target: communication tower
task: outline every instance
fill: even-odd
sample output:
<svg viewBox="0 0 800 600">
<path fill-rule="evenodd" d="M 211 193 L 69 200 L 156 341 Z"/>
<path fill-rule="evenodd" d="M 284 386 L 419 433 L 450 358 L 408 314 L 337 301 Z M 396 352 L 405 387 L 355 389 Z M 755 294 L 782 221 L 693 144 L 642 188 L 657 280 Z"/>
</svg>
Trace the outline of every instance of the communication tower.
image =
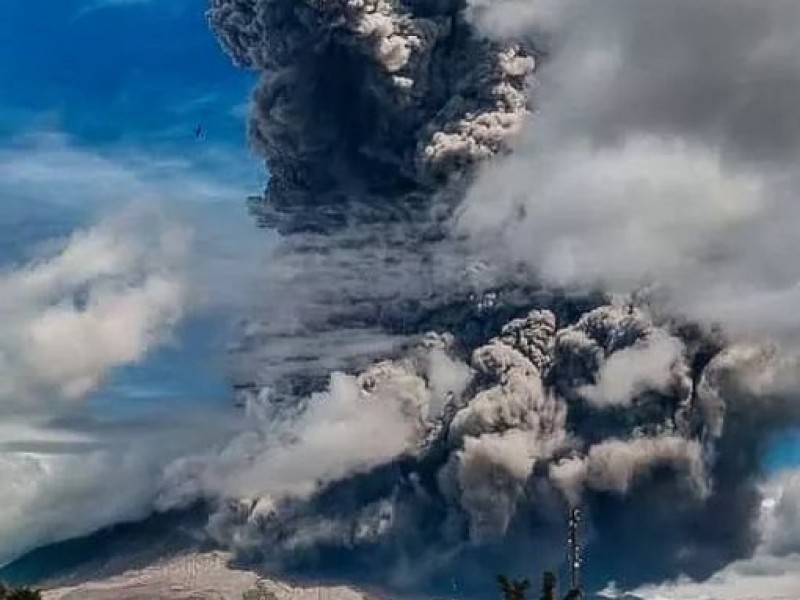
<svg viewBox="0 0 800 600">
<path fill-rule="evenodd" d="M 579 537 L 580 525 L 582 521 L 582 513 L 580 509 L 576 507 L 571 509 L 569 516 L 568 529 L 568 533 L 567 556 L 569 564 L 570 578 L 570 592 L 567 597 L 571 599 L 579 599 L 583 597 L 581 586 L 581 572 L 582 561 L 580 541 Z"/>
</svg>

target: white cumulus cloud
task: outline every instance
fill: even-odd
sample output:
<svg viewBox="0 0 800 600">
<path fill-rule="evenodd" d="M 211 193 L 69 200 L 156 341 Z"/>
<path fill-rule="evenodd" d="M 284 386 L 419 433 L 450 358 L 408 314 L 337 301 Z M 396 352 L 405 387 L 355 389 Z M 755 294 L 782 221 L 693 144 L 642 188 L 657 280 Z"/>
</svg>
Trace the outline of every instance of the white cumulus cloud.
<svg viewBox="0 0 800 600">
<path fill-rule="evenodd" d="M 108 220 L 94 227 L 74 233 L 58 252 L 0 275 L 0 407 L 43 400 L 77 399 L 92 391 L 113 368 L 139 361 L 155 346 L 168 340 L 171 332 L 183 315 L 187 289 L 182 265 L 188 250 L 188 233 L 180 228 L 129 213 Z"/>
</svg>

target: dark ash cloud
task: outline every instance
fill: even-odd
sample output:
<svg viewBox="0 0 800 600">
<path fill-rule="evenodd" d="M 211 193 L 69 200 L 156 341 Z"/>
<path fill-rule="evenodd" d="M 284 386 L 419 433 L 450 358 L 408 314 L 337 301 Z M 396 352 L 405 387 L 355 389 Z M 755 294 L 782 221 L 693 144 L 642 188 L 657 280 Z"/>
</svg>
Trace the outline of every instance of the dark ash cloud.
<svg viewBox="0 0 800 600">
<path fill-rule="evenodd" d="M 533 2 L 521 13 L 519 1 L 351 0 L 212 0 L 209 19 L 222 44 L 238 64 L 261 72 L 249 126 L 254 147 L 265 156 L 271 176 L 267 191 L 251 205 L 261 224 L 280 233 L 268 277 L 272 284 L 242 352 L 257 383 L 248 400 L 254 426 L 223 452 L 177 462 L 165 485 L 161 505 L 172 508 L 204 496 L 219 506 L 208 526 L 215 538 L 239 551 L 242 562 L 298 574 L 366 579 L 396 589 L 419 591 L 455 577 L 467 594 L 478 594 L 498 568 L 524 572 L 561 562 L 564 510 L 582 502 L 590 517 L 591 579 L 600 584 L 612 573 L 625 586 L 686 574 L 702 578 L 759 547 L 760 455 L 771 433 L 797 421 L 795 361 L 747 338 L 775 336 L 788 321 L 779 310 L 796 297 L 795 249 L 784 228 L 794 221 L 792 160 L 800 132 L 791 102 L 798 83 L 789 24 L 798 11 L 788 2 Z M 631 294 L 634 300 L 584 291 L 595 288 Z M 728 337 L 709 325 L 721 320 Z"/>
</svg>

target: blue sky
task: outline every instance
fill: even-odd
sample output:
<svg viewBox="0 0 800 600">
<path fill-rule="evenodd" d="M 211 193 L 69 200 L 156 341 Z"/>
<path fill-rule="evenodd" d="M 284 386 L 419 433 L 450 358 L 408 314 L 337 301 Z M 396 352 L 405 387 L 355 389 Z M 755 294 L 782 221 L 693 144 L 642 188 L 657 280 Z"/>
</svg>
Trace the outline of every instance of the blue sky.
<svg viewBox="0 0 800 600">
<path fill-rule="evenodd" d="M 255 244 L 259 235 L 245 214 L 244 197 L 262 187 L 262 164 L 247 151 L 244 121 L 253 75 L 235 68 L 219 48 L 204 21 L 205 0 L 52 0 L 38 4 L 25 0 L 6 0 L 0 30 L 0 135 L 0 171 L 0 264 L 6 267 L 35 255 L 41 242 L 68 233 L 131 199 L 125 194 L 142 190 L 196 221 L 222 222 L 228 240 Z M 129 395 L 133 398 L 226 396 L 225 382 L 217 377 L 220 348 L 225 347 L 218 321 L 206 317 L 184 325 L 175 343 L 155 353 L 146 363 L 121 370 L 98 399 Z M 195 140 L 194 128 L 202 122 L 206 139 Z"/>
<path fill-rule="evenodd" d="M 205 0 L 169 0 L 98 2 L 91 0 L 54 0 L 37 4 L 24 0 L 6 0 L 0 31 L 0 85 L 3 109 L 0 119 L 4 135 L 17 133 L 31 124 L 66 131 L 83 143 L 108 144 L 132 141 L 171 145 L 190 139 L 195 123 L 203 121 L 215 141 L 243 149 L 242 114 L 252 76 L 231 66 L 206 28 L 204 17 Z"/>
<path fill-rule="evenodd" d="M 191 307 L 165 340 L 150 345 L 150 351 L 109 371 L 91 395 L 65 408 L 59 404 L 44 416 L 13 413 L 16 399 L 0 386 L 12 408 L 0 406 L 0 478 L 12 479 L 11 495 L 0 509 L 0 563 L 38 545 L 86 533 L 112 522 L 143 517 L 152 506 L 160 471 L 175 456 L 210 449 L 238 430 L 242 416 L 232 403 L 224 356 L 231 324 L 248 306 L 270 238 L 254 226 L 245 209 L 246 196 L 260 191 L 266 178 L 263 162 L 248 151 L 245 130 L 247 103 L 255 75 L 235 68 L 219 48 L 204 19 L 206 0 L 3 0 L 4 17 L 0 22 L 0 280 L 69 247 L 75 231 L 92 231 L 132 205 L 149 207 L 193 232 L 188 263 Z M 16 376 L 5 363 L 9 346 L 0 344 L 0 379 Z M 122 303 L 135 302 L 141 283 L 134 272 L 130 298 L 119 292 Z M 87 501 L 103 496 L 103 511 L 85 511 Z M 201 122 L 207 135 L 198 141 L 194 129 Z"/>
</svg>

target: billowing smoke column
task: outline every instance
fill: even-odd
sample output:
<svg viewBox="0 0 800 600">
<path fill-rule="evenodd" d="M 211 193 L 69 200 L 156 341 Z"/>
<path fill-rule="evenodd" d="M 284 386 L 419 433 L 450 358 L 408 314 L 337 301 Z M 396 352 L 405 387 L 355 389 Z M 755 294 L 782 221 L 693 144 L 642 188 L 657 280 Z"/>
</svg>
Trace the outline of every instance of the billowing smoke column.
<svg viewBox="0 0 800 600">
<path fill-rule="evenodd" d="M 312 231 L 326 232 L 351 225 L 430 216 L 432 194 L 441 193 L 442 183 L 463 178 L 475 164 L 506 149 L 511 135 L 520 128 L 529 108 L 525 82 L 535 66 L 531 51 L 517 44 L 501 46 L 478 36 L 463 18 L 464 0 L 319 0 L 297 1 L 214 0 L 209 14 L 213 28 L 238 64 L 264 71 L 254 99 L 251 128 L 254 145 L 267 157 L 271 180 L 260 213 L 266 223 L 276 225 L 279 232 Z"/>
<path fill-rule="evenodd" d="M 213 1 L 209 19 L 224 47 L 238 63 L 262 73 L 253 101 L 250 127 L 252 143 L 267 159 L 270 178 L 265 195 L 251 204 L 261 223 L 285 235 L 278 255 L 270 268 L 269 312 L 281 312 L 280 323 L 263 324 L 244 346 L 259 351 L 265 347 L 264 338 L 291 340 L 291 348 L 258 359 L 260 379 L 286 374 L 287 356 L 296 354 L 306 372 L 317 365 L 316 374 L 352 364 L 341 359 L 393 347 L 383 332 L 417 332 L 428 314 L 452 302 L 460 306 L 469 293 L 486 287 L 484 271 L 453 248 L 456 242 L 445 239 L 444 224 L 457 205 L 476 165 L 506 151 L 529 113 L 527 81 L 536 66 L 531 44 L 499 44 L 480 37 L 464 17 L 464 1 L 234 1 Z M 335 356 L 312 366 L 305 348 L 331 345 Z"/>
<path fill-rule="evenodd" d="M 679 323 L 656 323 L 640 308 L 606 305 L 587 312 L 574 323 L 560 323 L 552 311 L 537 309 L 504 325 L 495 337 L 466 355 L 456 336 L 429 334 L 401 358 L 377 363 L 357 376 L 334 375 L 326 392 L 311 396 L 297 414 L 271 408 L 265 391 L 263 429 L 238 441 L 221 456 L 176 464 L 165 508 L 202 493 L 220 503 L 209 530 L 220 541 L 238 550 L 245 563 L 315 577 L 344 578 L 407 590 L 434 589 L 455 580 L 464 594 L 484 590 L 497 570 L 526 572 L 559 564 L 563 557 L 564 515 L 569 506 L 581 504 L 590 515 L 590 579 L 601 584 L 611 576 L 621 581 L 646 581 L 680 573 L 701 576 L 750 551 L 756 541 L 753 528 L 760 501 L 755 485 L 761 443 L 790 413 L 778 394 L 769 401 L 745 383 L 747 371 L 759 371 L 769 380 L 777 365 L 769 354 L 737 347 L 722 350 L 719 341 Z"/>
<path fill-rule="evenodd" d="M 275 261 L 270 311 L 251 338 L 261 386 L 250 402 L 258 424 L 218 456 L 196 458 L 175 465 L 161 502 L 168 508 L 204 495 L 219 504 L 208 528 L 218 539 L 238 550 L 242 561 L 311 576 L 352 578 L 406 590 L 445 588 L 469 594 L 490 585 L 496 570 L 529 572 L 561 562 L 566 508 L 581 503 L 590 517 L 591 564 L 595 581 L 641 582 L 678 574 L 705 575 L 754 548 L 759 453 L 768 433 L 793 416 L 782 392 L 779 357 L 766 351 L 726 345 L 718 333 L 650 313 L 645 305 L 585 295 L 576 297 L 540 290 L 526 274 L 494 280 L 490 267 L 463 254 L 446 227 L 477 167 L 508 152 L 530 109 L 529 85 L 537 54 L 531 40 L 503 43 L 485 40 L 465 17 L 466 5 L 461 0 L 213 0 L 208 18 L 234 61 L 262 73 L 250 116 L 253 144 L 266 157 L 270 173 L 269 189 L 252 206 L 262 224 L 282 234 Z M 320 371 L 354 367 L 344 359 L 382 355 L 389 360 L 320 380 Z M 407 335 L 436 330 L 422 339 Z"/>
</svg>

